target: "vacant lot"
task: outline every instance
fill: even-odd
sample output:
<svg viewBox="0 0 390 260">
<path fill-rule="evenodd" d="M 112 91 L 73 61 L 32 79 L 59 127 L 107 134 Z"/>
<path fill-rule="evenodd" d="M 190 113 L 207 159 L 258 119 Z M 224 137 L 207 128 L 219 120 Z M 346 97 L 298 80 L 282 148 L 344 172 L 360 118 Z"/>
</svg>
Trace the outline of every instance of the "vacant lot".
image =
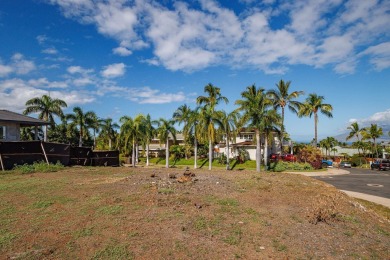
<svg viewBox="0 0 390 260">
<path fill-rule="evenodd" d="M 238 259 L 290 258 L 317 259 L 388 259 L 390 255 L 390 226 L 388 211 L 375 212 L 333 188 L 308 177 L 279 173 L 256 173 L 251 171 L 195 170 L 152 168 L 70 168 L 56 173 L 12 174 L 0 175 L 0 258 L 7 259 Z M 184 172 L 192 176 L 183 177 Z"/>
</svg>

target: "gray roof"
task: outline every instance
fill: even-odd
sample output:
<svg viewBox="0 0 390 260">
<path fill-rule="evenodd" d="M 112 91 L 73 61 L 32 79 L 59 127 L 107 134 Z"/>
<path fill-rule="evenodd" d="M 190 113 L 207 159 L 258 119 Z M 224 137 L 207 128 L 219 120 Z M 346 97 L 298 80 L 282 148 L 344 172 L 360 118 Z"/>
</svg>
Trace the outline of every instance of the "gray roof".
<svg viewBox="0 0 390 260">
<path fill-rule="evenodd" d="M 38 119 L 20 114 L 6 110 L 0 110 L 0 122 L 7 122 L 20 123 L 21 127 L 34 126 L 47 125 L 50 124 L 40 119 Z"/>
</svg>

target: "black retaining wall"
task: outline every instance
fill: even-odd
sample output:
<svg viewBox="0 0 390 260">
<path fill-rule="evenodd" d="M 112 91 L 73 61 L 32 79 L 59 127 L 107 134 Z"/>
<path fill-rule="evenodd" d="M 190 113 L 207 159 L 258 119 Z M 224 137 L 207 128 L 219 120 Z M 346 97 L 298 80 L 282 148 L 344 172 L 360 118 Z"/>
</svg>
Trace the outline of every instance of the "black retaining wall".
<svg viewBox="0 0 390 260">
<path fill-rule="evenodd" d="M 92 149 L 87 147 L 75 147 L 65 144 L 43 142 L 41 141 L 22 141 L 20 142 L 0 142 L 0 170 L 11 170 L 15 165 L 32 164 L 38 161 L 42 161 L 52 163 L 54 164 L 58 162 L 66 166 L 78 165 L 89 166 L 119 166 L 119 151 L 92 151 Z"/>
</svg>

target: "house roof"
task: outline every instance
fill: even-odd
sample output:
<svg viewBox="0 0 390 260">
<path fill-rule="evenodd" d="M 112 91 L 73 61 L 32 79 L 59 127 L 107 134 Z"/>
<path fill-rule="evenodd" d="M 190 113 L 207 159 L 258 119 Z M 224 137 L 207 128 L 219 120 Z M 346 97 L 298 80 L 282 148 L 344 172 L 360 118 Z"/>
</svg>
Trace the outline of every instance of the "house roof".
<svg viewBox="0 0 390 260">
<path fill-rule="evenodd" d="M 42 120 L 20 114 L 6 110 L 0 110 L 0 122 L 7 122 L 20 123 L 21 128 L 22 127 L 35 126 L 48 125 L 49 123 Z"/>
</svg>

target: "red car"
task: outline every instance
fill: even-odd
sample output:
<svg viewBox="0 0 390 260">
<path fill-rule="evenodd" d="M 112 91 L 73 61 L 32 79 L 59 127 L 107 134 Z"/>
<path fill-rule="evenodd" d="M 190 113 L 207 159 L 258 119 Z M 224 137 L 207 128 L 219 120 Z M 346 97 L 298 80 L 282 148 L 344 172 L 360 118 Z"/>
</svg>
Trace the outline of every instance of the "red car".
<svg viewBox="0 0 390 260">
<path fill-rule="evenodd" d="M 270 160 L 272 161 L 276 161 L 282 158 L 281 157 L 279 154 L 278 154 L 271 154 L 270 156 Z"/>
<path fill-rule="evenodd" d="M 294 162 L 298 159 L 292 154 L 285 154 L 281 156 L 282 160 L 285 161 Z"/>
</svg>

